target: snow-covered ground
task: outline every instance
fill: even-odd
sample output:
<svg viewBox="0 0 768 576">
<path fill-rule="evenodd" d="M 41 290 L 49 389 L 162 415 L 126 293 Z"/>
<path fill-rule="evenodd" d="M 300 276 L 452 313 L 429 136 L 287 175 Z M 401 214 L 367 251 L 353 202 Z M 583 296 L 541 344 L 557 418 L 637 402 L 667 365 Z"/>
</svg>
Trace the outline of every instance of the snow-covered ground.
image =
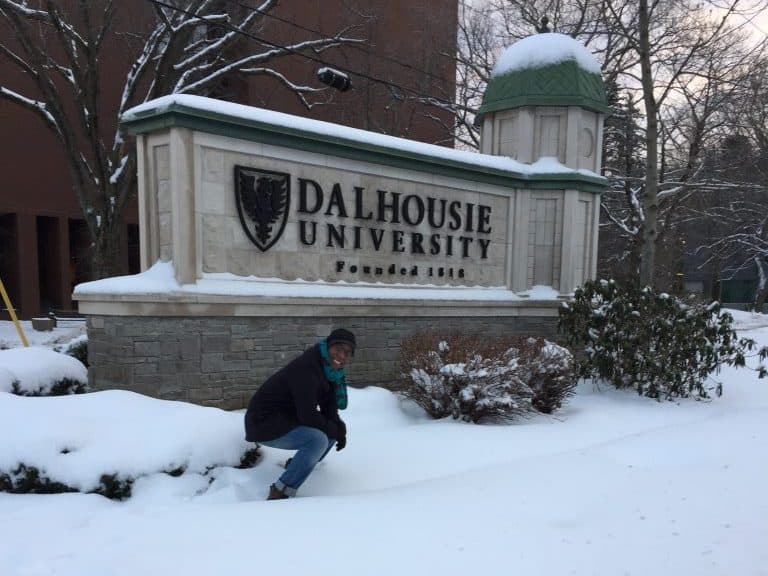
<svg viewBox="0 0 768 576">
<path fill-rule="evenodd" d="M 293 500 L 270 502 L 262 501 L 288 452 L 263 448 L 264 459 L 254 469 L 238 470 L 229 466 L 242 448 L 242 414 L 155 400 L 120 391 L 56 398 L 23 398 L 0 393 L 0 468 L 21 454 L 86 487 L 94 471 L 109 466 L 139 474 L 171 462 L 187 464 L 188 472 L 178 477 L 152 473 L 136 483 L 132 499 L 118 503 L 93 494 L 0 495 L 0 576 L 62 575 L 80 576 L 309 574 L 340 576 L 450 574 L 596 575 L 767 575 L 768 567 L 768 383 L 749 371 L 726 368 L 717 377 L 724 382 L 724 396 L 711 402 L 658 402 L 584 383 L 566 408 L 554 417 L 541 416 L 515 425 L 475 425 L 449 420 L 433 421 L 381 388 L 350 390 L 349 445 L 344 451 L 330 453 Z M 768 318 L 735 312 L 742 333 L 768 346 Z M 0 323 L 0 341 L 14 341 L 11 323 Z M 216 462 L 214 471 L 201 473 L 200 462 Z"/>
<path fill-rule="evenodd" d="M 32 328 L 31 321 L 20 321 L 22 330 L 30 346 L 42 346 L 50 348 L 55 348 L 63 346 L 76 340 L 85 337 L 86 331 L 86 323 L 84 319 L 57 320 L 57 326 L 50 331 L 37 331 Z M 9 321 L 0 321 L 0 350 L 22 346 L 18 333 L 13 323 Z"/>
</svg>

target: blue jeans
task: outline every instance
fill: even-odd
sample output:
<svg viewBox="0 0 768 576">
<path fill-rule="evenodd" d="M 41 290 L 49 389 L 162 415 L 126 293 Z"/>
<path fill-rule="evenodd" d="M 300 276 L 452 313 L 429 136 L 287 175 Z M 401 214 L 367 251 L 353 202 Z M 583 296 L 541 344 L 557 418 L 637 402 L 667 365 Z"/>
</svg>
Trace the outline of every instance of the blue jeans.
<svg viewBox="0 0 768 576">
<path fill-rule="evenodd" d="M 325 433 L 318 429 L 306 426 L 298 426 L 286 434 L 276 439 L 268 441 L 260 441 L 259 443 L 268 447 L 289 450 L 298 450 L 292 458 L 284 473 L 280 477 L 275 486 L 289 496 L 295 496 L 297 490 L 304 482 L 311 473 L 318 462 L 322 460 L 335 444 L 335 440 L 329 438 Z"/>
</svg>

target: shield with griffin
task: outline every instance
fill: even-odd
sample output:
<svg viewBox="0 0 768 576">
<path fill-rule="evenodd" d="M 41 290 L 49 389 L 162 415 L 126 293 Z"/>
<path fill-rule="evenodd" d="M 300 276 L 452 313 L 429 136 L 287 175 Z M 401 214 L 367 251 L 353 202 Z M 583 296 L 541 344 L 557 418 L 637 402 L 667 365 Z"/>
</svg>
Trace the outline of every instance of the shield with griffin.
<svg viewBox="0 0 768 576">
<path fill-rule="evenodd" d="M 282 173 L 239 166 L 235 166 L 235 191 L 237 208 L 242 225 L 248 237 L 261 251 L 265 251 L 275 244 L 280 237 L 285 227 L 289 210 L 290 194 L 290 174 Z"/>
</svg>

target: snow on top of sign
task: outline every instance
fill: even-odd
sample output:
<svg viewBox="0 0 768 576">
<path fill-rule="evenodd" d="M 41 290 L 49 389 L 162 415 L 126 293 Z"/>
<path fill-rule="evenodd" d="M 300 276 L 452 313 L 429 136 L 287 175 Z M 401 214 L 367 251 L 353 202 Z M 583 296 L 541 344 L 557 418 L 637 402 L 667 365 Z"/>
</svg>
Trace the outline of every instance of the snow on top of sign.
<svg viewBox="0 0 768 576">
<path fill-rule="evenodd" d="M 530 164 L 522 163 L 507 157 L 482 154 L 476 152 L 459 150 L 363 130 L 244 105 L 198 96 L 183 94 L 174 94 L 155 99 L 127 110 L 122 116 L 122 121 L 135 121 L 151 113 L 158 114 L 176 105 L 197 110 L 281 127 L 366 144 L 377 147 L 451 161 L 508 172 L 513 175 L 554 174 L 582 174 L 600 178 L 595 172 L 584 169 L 571 169 L 555 161 L 540 161 Z"/>
<path fill-rule="evenodd" d="M 146 271 L 134 275 L 118 276 L 79 284 L 75 288 L 75 295 L 110 293 L 135 294 L 161 294 L 182 291 L 182 286 L 176 281 L 172 263 L 158 261 Z"/>
<path fill-rule="evenodd" d="M 575 61 L 579 67 L 591 73 L 599 74 L 601 70 L 600 65 L 591 52 L 581 43 L 569 36 L 557 33 L 545 33 L 532 35 L 513 44 L 504 51 L 498 60 L 490 76 L 495 77 L 517 70 L 537 68 L 570 60 Z"/>
<path fill-rule="evenodd" d="M 507 301 L 520 299 L 519 295 L 503 287 L 472 287 L 373 283 L 365 282 L 335 282 L 295 280 L 291 281 L 275 278 L 243 277 L 228 273 L 206 273 L 194 284 L 179 284 L 175 279 L 172 263 L 159 261 L 146 271 L 135 275 L 115 277 L 79 284 L 75 289 L 75 296 L 114 294 L 128 295 L 169 294 L 264 297 L 373 299 L 378 300 L 444 300 Z M 549 287 L 538 287 L 521 295 L 530 300 L 549 300 L 558 298 L 557 292 Z"/>
</svg>

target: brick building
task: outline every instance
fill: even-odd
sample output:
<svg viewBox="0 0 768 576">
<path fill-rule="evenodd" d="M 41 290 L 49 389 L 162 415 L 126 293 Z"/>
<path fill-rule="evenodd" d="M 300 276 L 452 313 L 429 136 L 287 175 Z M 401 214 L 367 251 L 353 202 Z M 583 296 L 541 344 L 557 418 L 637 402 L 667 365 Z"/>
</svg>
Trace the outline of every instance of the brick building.
<svg viewBox="0 0 768 576">
<path fill-rule="evenodd" d="M 451 100 L 454 92 L 457 3 L 450 0 L 320 0 L 284 2 L 265 19 L 259 34 L 277 44 L 334 33 L 348 26 L 358 26 L 348 33 L 367 40 L 364 45 L 333 49 L 316 56 L 324 62 L 352 72 L 352 90 L 333 93 L 328 103 L 307 111 L 285 87 L 271 79 L 230 77 L 213 93 L 214 97 L 427 142 L 452 145 L 450 130 L 426 117 L 427 109 L 416 101 L 417 94 Z M 27 318 L 51 311 L 71 311 L 78 305 L 71 300 L 72 287 L 89 278 L 89 239 L 86 225 L 72 187 L 66 158 L 57 140 L 37 116 L 13 103 L 0 97 L 0 276 L 20 317 Z M 124 78 L 134 56 L 128 34 L 149 30 L 155 14 L 150 2 L 120 3 L 111 37 L 106 40 L 101 61 L 106 62 L 102 95 L 105 111 L 115 110 Z M 139 244 L 137 208 L 134 201 L 126 213 L 121 241 L 119 267 L 123 273 L 139 272 Z M 282 60 L 276 68 L 298 83 L 319 85 L 314 76 L 321 63 L 296 56 Z M 0 85 L 27 94 L 29 83 L 13 65 L 0 57 Z M 114 130 L 115 113 L 103 115 L 102 128 Z M 11 33 L 0 20 L 0 37 L 13 40 Z M 450 117 L 431 108 L 427 112 L 439 116 L 450 126 Z M 70 0 L 59 0 L 63 10 L 69 8 Z M 9 319 L 3 309 L 0 319 Z"/>
</svg>

